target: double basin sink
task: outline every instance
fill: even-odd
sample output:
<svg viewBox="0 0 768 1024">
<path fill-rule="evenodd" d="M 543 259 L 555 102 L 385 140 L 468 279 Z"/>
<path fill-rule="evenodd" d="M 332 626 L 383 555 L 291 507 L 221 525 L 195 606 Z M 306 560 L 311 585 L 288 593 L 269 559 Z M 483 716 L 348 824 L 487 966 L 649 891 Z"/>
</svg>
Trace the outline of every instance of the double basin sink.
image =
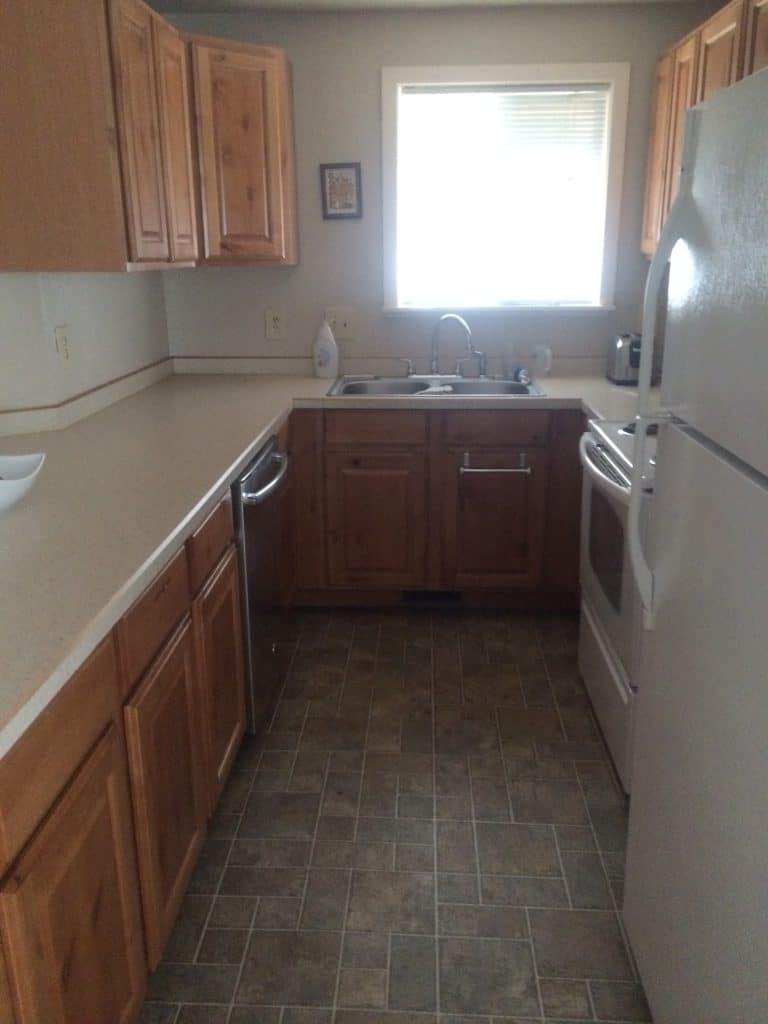
<svg viewBox="0 0 768 1024">
<path fill-rule="evenodd" d="M 454 376 L 411 376 L 399 378 L 379 377 L 342 377 L 330 388 L 329 396 L 389 396 L 448 397 L 452 395 L 461 396 L 542 396 L 543 392 L 534 382 L 524 383 L 510 379 L 492 378 L 470 379 Z"/>
</svg>

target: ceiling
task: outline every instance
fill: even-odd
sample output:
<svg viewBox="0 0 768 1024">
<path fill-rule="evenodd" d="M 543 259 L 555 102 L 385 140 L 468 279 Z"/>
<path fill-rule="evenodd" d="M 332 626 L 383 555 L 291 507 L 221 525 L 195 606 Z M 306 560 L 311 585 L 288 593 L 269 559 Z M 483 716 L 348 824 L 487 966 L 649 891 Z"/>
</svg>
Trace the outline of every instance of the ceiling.
<svg viewBox="0 0 768 1024">
<path fill-rule="evenodd" d="M 540 6 L 560 3 L 573 4 L 588 3 L 604 5 L 638 2 L 638 0 L 151 0 L 158 10 L 182 12 L 226 12 L 256 10 L 359 10 L 389 8 L 404 9 L 476 8 L 530 6 Z M 646 3 L 664 3 L 689 2 L 689 0 L 639 0 Z"/>
</svg>

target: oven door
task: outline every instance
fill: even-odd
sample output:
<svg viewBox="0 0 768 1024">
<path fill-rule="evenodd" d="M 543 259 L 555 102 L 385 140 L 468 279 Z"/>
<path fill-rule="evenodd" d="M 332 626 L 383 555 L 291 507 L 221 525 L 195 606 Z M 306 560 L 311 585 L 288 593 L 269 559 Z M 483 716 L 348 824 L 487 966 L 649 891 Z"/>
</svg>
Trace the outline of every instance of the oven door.
<svg viewBox="0 0 768 1024">
<path fill-rule="evenodd" d="M 636 623 L 639 610 L 639 598 L 633 576 L 626 537 L 630 494 L 630 480 L 612 457 L 609 449 L 587 432 L 580 440 L 580 455 L 584 471 L 581 550 L 581 589 L 592 611 L 603 640 L 615 660 L 619 663 L 631 686 Z"/>
</svg>

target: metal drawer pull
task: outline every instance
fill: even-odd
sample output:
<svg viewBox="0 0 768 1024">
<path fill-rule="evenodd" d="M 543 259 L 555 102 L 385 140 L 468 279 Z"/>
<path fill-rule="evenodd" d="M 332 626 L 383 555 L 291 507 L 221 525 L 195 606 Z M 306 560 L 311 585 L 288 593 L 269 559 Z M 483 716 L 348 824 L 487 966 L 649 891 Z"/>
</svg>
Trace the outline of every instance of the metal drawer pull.
<svg viewBox="0 0 768 1024">
<path fill-rule="evenodd" d="M 470 465 L 470 452 L 465 452 L 463 458 L 463 463 L 459 468 L 460 475 L 469 474 L 517 474 L 532 475 L 532 467 L 527 464 L 525 451 L 519 455 L 519 467 L 515 468 L 472 468 Z"/>
</svg>

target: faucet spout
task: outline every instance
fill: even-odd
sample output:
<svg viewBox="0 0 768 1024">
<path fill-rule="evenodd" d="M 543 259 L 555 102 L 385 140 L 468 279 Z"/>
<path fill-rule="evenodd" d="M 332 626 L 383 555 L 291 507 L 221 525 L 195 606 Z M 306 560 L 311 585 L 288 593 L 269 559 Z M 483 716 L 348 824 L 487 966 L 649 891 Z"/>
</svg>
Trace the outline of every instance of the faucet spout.
<svg viewBox="0 0 768 1024">
<path fill-rule="evenodd" d="M 432 331 L 431 346 L 430 371 L 432 375 L 439 375 L 439 346 L 441 327 L 445 321 L 455 321 L 461 326 L 465 333 L 466 337 L 466 345 L 469 352 L 473 354 L 477 354 L 472 345 L 472 333 L 468 324 L 464 318 L 455 313 L 445 313 L 439 318 Z"/>
</svg>

